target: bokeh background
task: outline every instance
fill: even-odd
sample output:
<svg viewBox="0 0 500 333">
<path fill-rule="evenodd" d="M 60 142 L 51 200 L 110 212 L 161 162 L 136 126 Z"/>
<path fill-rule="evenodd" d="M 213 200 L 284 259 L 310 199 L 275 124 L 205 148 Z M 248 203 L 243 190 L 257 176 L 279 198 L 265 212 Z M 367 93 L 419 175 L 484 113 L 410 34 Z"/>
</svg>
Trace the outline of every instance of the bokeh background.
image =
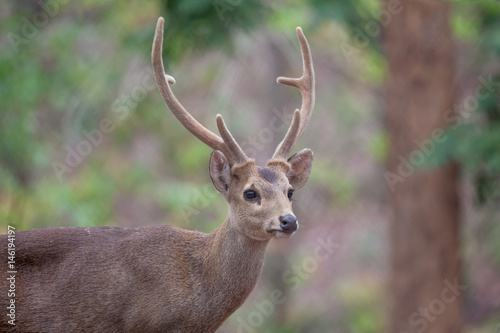
<svg viewBox="0 0 500 333">
<path fill-rule="evenodd" d="M 500 223 L 499 207 L 500 139 L 500 6 L 499 2 L 346 1 L 313 0 L 276 2 L 257 0 L 109 1 L 13 0 L 0 2 L 0 232 L 5 233 L 9 224 L 20 230 L 62 226 L 144 226 L 164 223 L 210 233 L 225 219 L 227 203 L 214 190 L 207 172 L 210 149 L 189 134 L 166 108 L 155 86 L 150 63 L 151 46 L 157 17 L 166 18 L 164 56 L 167 72 L 176 78 L 175 95 L 200 122 L 215 131 L 215 114 L 220 113 L 245 150 L 263 164 L 285 134 L 293 110 L 300 105 L 300 94 L 295 89 L 275 83 L 276 76 L 300 76 L 300 52 L 294 28 L 301 25 L 310 43 L 316 72 L 316 106 L 310 124 L 295 150 L 310 147 L 316 154 L 309 183 L 297 193 L 294 205 L 302 227 L 292 239 L 271 241 L 260 281 L 248 300 L 217 332 L 440 332 L 497 332 L 500 326 Z M 280 124 L 280 131 L 269 124 Z"/>
</svg>

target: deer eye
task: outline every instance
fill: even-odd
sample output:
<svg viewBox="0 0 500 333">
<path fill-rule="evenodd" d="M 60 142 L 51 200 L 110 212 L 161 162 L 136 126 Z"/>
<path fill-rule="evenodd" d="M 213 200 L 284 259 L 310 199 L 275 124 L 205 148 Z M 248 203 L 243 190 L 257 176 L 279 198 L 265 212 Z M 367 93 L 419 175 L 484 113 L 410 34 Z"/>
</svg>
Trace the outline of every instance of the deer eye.
<svg viewBox="0 0 500 333">
<path fill-rule="evenodd" d="M 254 200 L 258 198 L 258 195 L 256 191 L 252 190 L 245 190 L 244 193 L 244 198 L 247 200 Z"/>
<path fill-rule="evenodd" d="M 290 189 L 287 194 L 289 200 L 290 199 L 291 201 L 294 191 L 293 189 Z"/>
</svg>

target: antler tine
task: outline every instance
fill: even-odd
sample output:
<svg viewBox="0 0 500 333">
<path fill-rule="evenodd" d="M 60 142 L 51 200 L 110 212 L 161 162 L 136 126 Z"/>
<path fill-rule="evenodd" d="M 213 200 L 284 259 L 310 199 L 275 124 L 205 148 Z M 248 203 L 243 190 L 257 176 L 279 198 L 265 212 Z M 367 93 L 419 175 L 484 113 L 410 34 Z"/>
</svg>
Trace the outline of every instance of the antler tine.
<svg viewBox="0 0 500 333">
<path fill-rule="evenodd" d="M 283 140 L 278 146 L 273 156 L 273 159 L 279 159 L 286 160 L 294 143 L 294 141 L 297 136 L 298 132 L 300 128 L 301 120 L 301 113 L 297 108 L 293 115 L 292 123 Z"/>
<path fill-rule="evenodd" d="M 292 86 L 297 88 L 300 90 L 302 98 L 302 103 L 300 113 L 300 125 L 293 139 L 289 138 L 288 137 L 291 131 L 291 127 L 286 136 L 277 148 L 272 158 L 277 158 L 279 154 L 281 159 L 286 159 L 291 150 L 303 133 L 310 119 L 314 107 L 315 97 L 315 82 L 313 64 L 310 49 L 307 40 L 300 27 L 297 27 L 296 31 L 299 41 L 301 49 L 303 65 L 303 75 L 299 78 L 278 77 L 277 82 L 279 83 Z M 288 144 L 284 144 L 286 140 Z"/>
<path fill-rule="evenodd" d="M 175 84 L 174 78 L 165 74 L 162 56 L 164 21 L 163 17 L 160 17 L 157 23 L 153 45 L 152 54 L 152 60 L 154 72 L 158 87 L 164 101 L 174 115 L 186 129 L 207 145 L 215 150 L 219 150 L 225 154 L 232 163 L 243 163 L 249 159 L 244 153 L 232 136 L 222 120 L 222 116 L 217 115 L 217 124 L 222 138 L 212 132 L 199 123 L 181 104 L 174 95 L 169 84 Z"/>
<path fill-rule="evenodd" d="M 216 121 L 219 132 L 228 149 L 231 154 L 229 158 L 236 163 L 243 164 L 250 159 L 245 155 L 243 151 L 231 134 L 226 126 L 222 116 L 219 113 L 216 117 Z"/>
</svg>

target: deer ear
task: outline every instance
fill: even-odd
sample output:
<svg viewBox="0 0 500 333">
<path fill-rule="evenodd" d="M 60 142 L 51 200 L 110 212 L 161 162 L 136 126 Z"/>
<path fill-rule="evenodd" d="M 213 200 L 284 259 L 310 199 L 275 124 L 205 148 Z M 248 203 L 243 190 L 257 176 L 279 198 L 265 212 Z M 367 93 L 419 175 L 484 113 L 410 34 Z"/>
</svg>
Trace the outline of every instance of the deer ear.
<svg viewBox="0 0 500 333">
<path fill-rule="evenodd" d="M 212 181 L 215 187 L 219 192 L 225 196 L 228 190 L 231 178 L 231 168 L 229 163 L 227 159 L 223 153 L 215 149 L 210 156 L 209 173 Z"/>
<path fill-rule="evenodd" d="M 308 179 L 311 169 L 313 158 L 313 154 L 312 150 L 308 149 L 304 149 L 289 158 L 288 162 L 291 166 L 290 170 L 287 174 L 287 178 L 294 189 L 299 189 L 304 186 Z"/>
</svg>

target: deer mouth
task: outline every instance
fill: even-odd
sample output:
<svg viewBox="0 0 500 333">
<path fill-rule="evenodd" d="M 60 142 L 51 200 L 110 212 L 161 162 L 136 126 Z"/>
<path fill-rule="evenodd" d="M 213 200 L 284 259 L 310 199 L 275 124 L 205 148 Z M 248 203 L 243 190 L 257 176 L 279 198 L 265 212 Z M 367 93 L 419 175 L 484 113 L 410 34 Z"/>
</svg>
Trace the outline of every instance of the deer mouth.
<svg viewBox="0 0 500 333">
<path fill-rule="evenodd" d="M 275 238 L 288 238 L 292 236 L 295 232 L 296 231 L 286 231 L 275 229 L 274 229 L 266 231 L 269 233 Z"/>
</svg>

